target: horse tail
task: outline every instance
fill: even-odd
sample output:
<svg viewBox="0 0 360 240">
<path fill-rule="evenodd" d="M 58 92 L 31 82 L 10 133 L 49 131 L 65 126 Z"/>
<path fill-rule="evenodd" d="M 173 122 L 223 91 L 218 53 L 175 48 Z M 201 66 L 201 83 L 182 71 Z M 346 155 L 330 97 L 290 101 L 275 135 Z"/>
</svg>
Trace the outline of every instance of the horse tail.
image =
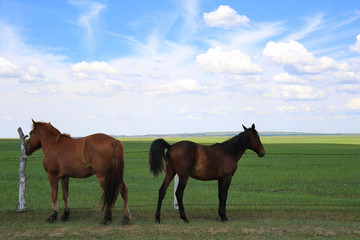
<svg viewBox="0 0 360 240">
<path fill-rule="evenodd" d="M 113 145 L 114 149 L 113 158 L 111 163 L 107 169 L 103 191 L 100 202 L 101 202 L 101 212 L 105 212 L 105 214 L 109 212 L 114 205 L 116 201 L 122 185 L 123 184 L 124 168 L 123 147 L 120 141 L 115 140 L 117 141 L 113 141 Z"/>
<path fill-rule="evenodd" d="M 163 159 L 165 159 L 165 155 L 164 150 L 166 149 L 170 150 L 171 147 L 172 146 L 168 143 L 163 139 L 157 139 L 152 142 L 149 153 L 149 160 L 150 172 L 155 176 L 159 175 L 158 174 L 163 172 L 164 168 L 164 164 Z"/>
</svg>

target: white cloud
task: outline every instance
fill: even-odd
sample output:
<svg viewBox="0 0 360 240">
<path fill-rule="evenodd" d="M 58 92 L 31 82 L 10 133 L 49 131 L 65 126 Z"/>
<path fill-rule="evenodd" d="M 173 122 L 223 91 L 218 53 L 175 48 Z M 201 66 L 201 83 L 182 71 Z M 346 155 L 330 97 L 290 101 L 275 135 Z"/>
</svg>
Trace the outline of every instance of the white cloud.
<svg viewBox="0 0 360 240">
<path fill-rule="evenodd" d="M 252 107 L 248 106 L 244 108 L 243 111 L 248 112 L 253 112 L 256 110 Z"/>
<path fill-rule="evenodd" d="M 189 114 L 186 118 L 193 120 L 200 120 L 200 117 L 192 115 L 193 114 Z"/>
<path fill-rule="evenodd" d="M 295 106 L 281 106 L 277 107 L 277 110 L 283 113 L 290 112 L 295 112 L 297 111 Z"/>
<path fill-rule="evenodd" d="M 356 83 L 360 83 L 360 75 L 358 73 L 354 72 L 342 71 L 344 72 L 334 72 L 332 75 L 332 76 L 337 82 L 347 84 Z"/>
<path fill-rule="evenodd" d="M 340 85 L 336 87 L 336 90 L 339 92 L 344 92 L 354 94 L 360 94 L 360 84 L 342 84 L 344 85 Z"/>
<path fill-rule="evenodd" d="M 94 61 L 89 63 L 84 61 L 79 63 L 71 65 L 70 67 L 73 71 L 80 72 L 99 73 L 112 74 L 116 72 L 114 68 L 107 63 L 103 61 L 101 62 Z"/>
<path fill-rule="evenodd" d="M 106 80 L 104 84 L 106 89 L 113 90 L 117 90 L 115 89 L 124 90 L 128 90 L 132 91 L 137 90 L 141 90 L 138 84 L 136 83 L 123 81 L 121 80 L 117 80 L 109 79 L 111 80 Z"/>
<path fill-rule="evenodd" d="M 259 73 L 262 71 L 261 67 L 255 64 L 251 61 L 250 57 L 238 50 L 226 51 L 222 51 L 221 47 L 217 47 L 215 48 L 210 48 L 205 54 L 201 54 L 196 57 L 198 63 L 199 63 L 203 70 L 210 72 L 219 73 L 229 73 L 246 74 L 250 74 Z"/>
<path fill-rule="evenodd" d="M 184 108 L 182 108 L 180 109 L 174 113 L 178 114 L 183 114 L 187 112 L 188 112 L 188 110 Z"/>
<path fill-rule="evenodd" d="M 12 63 L 6 59 L 2 58 L 0 58 L 0 77 L 18 77 L 20 75 L 18 71 L 19 69 L 20 68 L 16 65 Z"/>
<path fill-rule="evenodd" d="M 187 93 L 207 93 L 206 86 L 200 86 L 197 81 L 196 81 L 192 79 L 180 79 L 164 84 L 154 84 L 152 85 L 147 89 L 146 90 L 148 94 L 156 94 L 154 95 L 163 94 L 168 94 Z"/>
<path fill-rule="evenodd" d="M 276 81 L 275 82 L 287 84 L 304 84 L 308 83 L 308 81 L 301 77 L 295 75 L 291 75 L 287 73 L 281 73 L 272 77 L 272 80 Z"/>
<path fill-rule="evenodd" d="M 353 110 L 360 110 L 360 98 L 354 98 L 356 99 L 349 100 L 347 103 L 347 107 Z"/>
<path fill-rule="evenodd" d="M 47 85 L 49 86 L 45 86 L 35 87 L 29 88 L 24 91 L 25 93 L 33 95 L 43 95 L 48 96 L 56 94 L 60 92 L 60 90 L 58 86 L 56 85 Z"/>
<path fill-rule="evenodd" d="M 29 66 L 24 72 L 24 73 L 20 79 L 19 78 L 19 82 L 24 83 L 36 83 L 40 82 L 45 81 L 45 79 L 43 75 L 38 68 L 33 66 Z"/>
<path fill-rule="evenodd" d="M 316 110 L 310 103 L 306 104 L 304 102 L 304 104 L 297 106 L 292 105 L 288 106 L 281 106 L 277 107 L 277 110 L 282 113 L 301 113 L 299 112 L 308 113 L 315 112 Z"/>
<path fill-rule="evenodd" d="M 279 99 L 290 100 L 314 100 L 321 99 L 325 97 L 325 93 L 324 92 L 314 88 L 310 86 L 298 85 L 282 85 L 278 88 L 273 88 L 269 93 L 265 94 L 265 96 Z"/>
<path fill-rule="evenodd" d="M 261 82 L 262 78 L 260 76 L 256 75 L 250 75 L 252 76 L 247 75 L 243 76 L 245 75 L 229 75 L 228 78 L 232 80 L 236 80 L 237 82 L 244 83 L 248 83 Z"/>
<path fill-rule="evenodd" d="M 91 63 L 87 62 L 82 61 L 82 62 L 70 65 L 71 72 L 71 76 L 76 79 L 91 79 L 95 78 L 97 74 L 113 75 L 117 73 L 117 72 L 112 66 L 107 63 L 103 61 L 99 62 L 97 61 L 89 62 Z"/>
<path fill-rule="evenodd" d="M 211 110 L 209 113 L 213 115 L 222 115 L 223 116 L 228 115 L 228 112 L 223 111 L 219 110 Z"/>
<path fill-rule="evenodd" d="M 17 78 L 20 83 L 37 83 L 41 81 L 45 81 L 45 79 L 43 75 L 37 67 L 33 66 L 32 65 L 26 68 L 24 68 L 20 66 L 18 66 L 3 58 L 0 58 L 0 77 L 7 78 Z"/>
<path fill-rule="evenodd" d="M 250 22 L 249 18 L 243 15 L 239 15 L 235 10 L 230 7 L 226 5 L 220 5 L 216 10 L 208 13 L 203 13 L 203 17 L 206 24 L 207 25 L 213 27 L 217 27 L 228 28 L 232 26 L 247 26 Z"/>
<path fill-rule="evenodd" d="M 360 53 L 360 34 L 358 34 L 356 38 L 356 42 L 355 45 L 350 46 L 350 48 L 351 50 L 356 52 L 359 53 Z"/>
<path fill-rule="evenodd" d="M 340 69 L 346 67 L 337 64 L 335 60 L 331 58 L 326 56 L 319 58 L 314 57 L 312 53 L 307 50 L 302 44 L 296 41 L 291 40 L 288 42 L 276 42 L 278 43 L 272 41 L 268 42 L 263 52 L 263 55 L 268 58 L 277 63 L 287 65 L 297 72 L 302 73 L 319 73 L 325 71 Z"/>
</svg>

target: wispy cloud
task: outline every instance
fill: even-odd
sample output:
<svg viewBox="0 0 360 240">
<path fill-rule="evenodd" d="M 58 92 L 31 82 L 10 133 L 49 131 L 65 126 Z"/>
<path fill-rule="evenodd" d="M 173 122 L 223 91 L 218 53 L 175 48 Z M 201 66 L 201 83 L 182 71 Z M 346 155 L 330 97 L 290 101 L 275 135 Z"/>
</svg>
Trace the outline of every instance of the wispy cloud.
<svg viewBox="0 0 360 240">
<path fill-rule="evenodd" d="M 302 40 L 302 39 L 307 37 L 312 33 L 324 28 L 324 14 L 320 13 L 312 17 L 306 17 L 305 20 L 305 24 L 303 28 L 287 36 L 286 37 L 283 41 L 296 40 Z"/>
<path fill-rule="evenodd" d="M 102 10 L 106 8 L 106 6 L 100 3 L 96 2 L 89 1 L 83 0 L 78 1 L 74 0 L 69 0 L 69 3 L 78 8 L 79 8 L 80 12 L 80 13 L 77 20 L 77 25 L 84 29 L 85 33 L 84 38 L 85 43 L 88 48 L 93 48 L 94 46 L 94 36 L 97 30 L 98 26 L 98 24 L 99 16 Z"/>
<path fill-rule="evenodd" d="M 181 18 L 182 16 L 183 24 L 180 30 L 180 38 L 181 38 L 180 42 L 185 42 L 193 37 L 196 33 L 198 29 L 200 20 L 199 22 L 199 0 L 181 0 L 179 1 L 178 1 L 180 14 Z"/>
</svg>

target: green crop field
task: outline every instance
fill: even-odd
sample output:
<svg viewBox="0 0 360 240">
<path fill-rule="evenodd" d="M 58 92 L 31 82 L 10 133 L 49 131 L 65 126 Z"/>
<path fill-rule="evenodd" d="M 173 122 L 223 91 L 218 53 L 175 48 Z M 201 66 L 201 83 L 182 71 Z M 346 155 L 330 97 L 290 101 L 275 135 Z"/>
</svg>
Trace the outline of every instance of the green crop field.
<svg viewBox="0 0 360 240">
<path fill-rule="evenodd" d="M 50 189 L 46 173 L 42 166 L 42 152 L 38 151 L 28 158 L 26 171 L 27 177 L 26 200 L 27 211 L 20 214 L 16 212 L 18 201 L 18 187 L 20 147 L 18 139 L 0 139 L 0 239 L 15 239 L 76 238 L 85 239 L 94 238 L 117 239 L 121 238 L 130 239 L 233 239 L 244 238 L 255 239 L 274 238 L 279 239 L 328 238 L 349 239 L 360 238 L 360 136 L 337 136 L 299 136 L 261 137 L 267 155 L 263 158 L 259 158 L 249 150 L 240 160 L 229 190 L 227 205 L 228 222 L 221 223 L 217 214 L 217 181 L 202 182 L 190 179 L 184 193 L 184 204 L 190 223 L 185 225 L 173 208 L 173 188 L 171 184 L 163 203 L 162 224 L 155 224 L 154 217 L 157 201 L 158 190 L 165 176 L 155 178 L 150 174 L 148 164 L 148 152 L 152 138 L 121 138 L 125 149 L 125 181 L 129 189 L 129 203 L 133 218 L 129 226 L 121 226 L 123 200 L 119 197 L 113 216 L 113 222 L 108 226 L 101 226 L 99 212 L 97 205 L 101 194 L 101 189 L 95 177 L 84 179 L 70 179 L 70 196 L 71 220 L 64 223 L 60 221 L 54 224 L 48 224 L 45 220 L 51 213 Z M 190 138 L 202 144 L 210 144 L 227 140 L 223 137 Z M 63 207 L 60 187 L 58 204 L 61 212 Z M 177 138 L 165 139 L 172 142 L 182 140 Z"/>
</svg>

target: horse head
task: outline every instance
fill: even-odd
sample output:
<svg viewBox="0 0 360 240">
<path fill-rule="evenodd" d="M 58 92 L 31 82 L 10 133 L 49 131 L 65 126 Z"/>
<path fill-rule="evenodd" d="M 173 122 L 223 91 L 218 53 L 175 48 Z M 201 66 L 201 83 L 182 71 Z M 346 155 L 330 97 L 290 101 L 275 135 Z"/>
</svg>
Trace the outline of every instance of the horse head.
<svg viewBox="0 0 360 240">
<path fill-rule="evenodd" d="M 46 143 L 50 141 L 55 142 L 58 140 L 61 135 L 61 133 L 54 127 L 49 123 L 41 122 L 36 122 L 32 120 L 33 124 L 33 128 L 29 134 L 30 136 L 27 142 L 26 143 L 26 154 L 29 155 L 31 154 L 40 148 L 41 148 L 44 142 Z"/>
<path fill-rule="evenodd" d="M 28 140 L 26 142 L 26 154 L 29 155 L 30 155 L 37 150 L 41 148 L 41 143 L 40 138 L 41 140 L 41 134 L 39 130 L 39 128 L 41 128 L 39 123 L 38 123 L 33 120 L 32 119 L 33 124 L 33 128 L 30 132 L 29 134 L 30 136 Z"/>
<path fill-rule="evenodd" d="M 247 128 L 243 125 L 244 130 L 249 133 L 250 139 L 249 149 L 250 149 L 257 153 L 259 157 L 261 157 L 265 156 L 265 150 L 260 140 L 259 134 L 258 133 L 255 128 L 255 123 L 254 125 L 253 123 L 251 128 Z"/>
</svg>

